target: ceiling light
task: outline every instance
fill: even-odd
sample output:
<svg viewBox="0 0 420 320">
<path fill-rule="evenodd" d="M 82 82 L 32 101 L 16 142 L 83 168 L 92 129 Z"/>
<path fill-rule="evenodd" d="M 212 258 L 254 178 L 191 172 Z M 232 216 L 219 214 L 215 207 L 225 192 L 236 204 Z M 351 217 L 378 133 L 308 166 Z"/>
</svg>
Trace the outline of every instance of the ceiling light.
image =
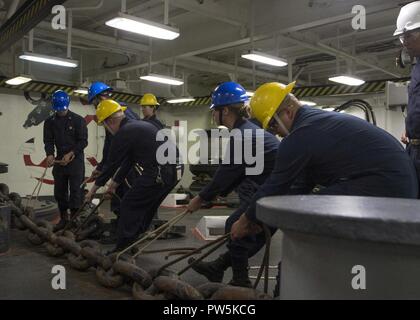
<svg viewBox="0 0 420 320">
<path fill-rule="evenodd" d="M 251 91 L 246 91 L 247 96 L 251 97 L 254 96 L 255 93 Z"/>
<path fill-rule="evenodd" d="M 78 61 L 70 59 L 59 58 L 46 55 L 37 54 L 29 52 L 26 52 L 19 56 L 20 59 L 49 64 L 61 66 L 74 68 L 78 66 Z"/>
<path fill-rule="evenodd" d="M 111 27 L 122 30 L 139 34 L 147 36 L 167 40 L 173 40 L 180 36 L 179 29 L 175 28 L 162 24 L 154 22 L 133 16 L 125 14 L 120 12 L 117 17 L 107 21 L 105 24 Z"/>
<path fill-rule="evenodd" d="M 74 89 L 74 93 L 82 94 L 83 95 L 87 95 L 88 93 L 88 89 L 86 88 L 80 87 L 82 88 L 79 88 L 75 90 Z"/>
<path fill-rule="evenodd" d="M 183 84 L 184 83 L 182 79 L 175 78 L 167 76 L 157 75 L 159 74 L 148 74 L 150 75 L 140 77 L 140 79 L 149 81 L 154 82 L 165 84 L 178 86 Z"/>
<path fill-rule="evenodd" d="M 32 79 L 28 76 L 18 76 L 14 78 L 12 78 L 6 81 L 6 84 L 14 86 L 21 85 L 30 81 L 32 81 Z"/>
<path fill-rule="evenodd" d="M 329 80 L 334 82 L 343 84 L 351 86 L 359 86 L 365 83 L 365 81 L 361 79 L 356 78 L 351 76 L 341 75 L 342 76 L 338 76 L 329 78 Z"/>
<path fill-rule="evenodd" d="M 287 61 L 281 58 L 256 51 L 250 51 L 250 52 L 243 54 L 242 57 L 246 59 L 270 65 L 279 67 L 283 67 L 287 65 Z"/>
<path fill-rule="evenodd" d="M 309 106 L 316 106 L 317 104 L 317 103 L 310 101 L 299 101 L 303 104 Z"/>
<path fill-rule="evenodd" d="M 177 98 L 169 100 L 167 100 L 167 103 L 172 104 L 177 104 L 181 103 L 192 102 L 196 100 L 195 98 L 189 97 L 185 97 L 181 98 Z"/>
</svg>

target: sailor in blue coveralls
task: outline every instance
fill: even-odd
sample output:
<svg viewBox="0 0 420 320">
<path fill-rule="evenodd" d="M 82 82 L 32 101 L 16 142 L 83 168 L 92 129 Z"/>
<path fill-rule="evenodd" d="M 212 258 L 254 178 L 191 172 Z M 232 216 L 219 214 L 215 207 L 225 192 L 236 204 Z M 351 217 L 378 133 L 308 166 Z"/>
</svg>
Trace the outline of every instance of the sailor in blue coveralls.
<svg viewBox="0 0 420 320">
<path fill-rule="evenodd" d="M 226 233 L 230 232 L 231 226 L 240 216 L 246 208 L 250 200 L 257 189 L 266 179 L 273 168 L 279 141 L 275 136 L 263 130 L 251 121 L 247 120 L 248 116 L 246 107 L 246 103 L 249 99 L 245 90 L 241 85 L 233 82 L 227 82 L 218 86 L 212 94 L 212 104 L 210 108 L 213 112 L 213 116 L 216 123 L 228 127 L 228 129 L 241 131 L 241 138 L 231 137 L 229 144 L 229 164 L 220 164 L 212 180 L 188 205 L 188 211 L 193 212 L 201 208 L 203 201 L 210 201 L 218 195 L 226 195 L 236 188 L 240 199 L 240 206 L 228 219 L 225 226 Z M 230 241 L 227 246 L 229 250 L 222 254 L 214 261 L 197 263 L 192 267 L 195 271 L 205 276 L 210 282 L 222 282 L 225 269 L 232 267 L 233 277 L 230 284 L 235 286 L 252 287 L 248 274 L 248 258 L 256 254 L 265 244 L 265 236 L 261 234 L 257 236 L 252 236 L 236 241 Z M 252 155 L 256 154 L 256 143 L 262 143 L 263 165 L 262 173 L 256 175 L 247 175 L 246 168 L 251 165 L 245 162 L 245 150 L 244 145 L 248 142 L 252 142 Z M 235 154 L 235 146 L 238 143 L 242 144 L 241 154 Z M 247 136 L 245 131 L 252 134 Z"/>
<path fill-rule="evenodd" d="M 363 120 L 348 114 L 329 112 L 302 105 L 291 92 L 295 83 L 285 86 L 279 83 L 269 83 L 259 87 L 251 101 L 252 114 L 262 123 L 264 128 L 270 128 L 284 138 L 278 148 L 275 166 L 269 177 L 253 197 L 247 210 L 232 227 L 231 235 L 232 239 L 238 239 L 260 232 L 256 217 L 256 201 L 263 197 L 288 194 L 292 185 L 303 172 L 312 184 L 311 189 L 316 185 L 323 186 L 318 193 L 322 195 L 343 195 L 384 197 L 417 198 L 418 186 L 414 165 L 402 146 L 394 137 L 387 132 Z"/>
<path fill-rule="evenodd" d="M 420 52 L 420 1 L 414 1 L 402 7 L 397 22 L 397 28 L 393 36 L 399 36 L 401 42 L 412 59 L 416 58 L 417 62 L 414 67 L 411 74 L 411 80 L 409 85 L 407 113 L 405 124 L 406 129 L 401 138 L 402 142 L 407 145 L 407 151 L 416 166 L 418 181 L 420 181 L 420 66 L 419 62 Z"/>
<path fill-rule="evenodd" d="M 177 155 L 174 151 L 173 159 L 169 159 L 170 164 L 163 164 L 158 162 L 156 155 L 159 148 L 164 142 L 159 141 L 155 138 L 159 130 L 153 125 L 145 121 L 131 120 L 125 117 L 122 107 L 116 102 L 112 100 L 104 100 L 98 105 L 97 112 L 98 124 L 103 124 L 107 130 L 113 135 L 112 143 L 109 152 L 107 163 L 102 172 L 96 180 L 95 184 L 86 196 L 86 201 L 89 201 L 100 187 L 105 185 L 108 180 L 112 179 L 106 193 L 112 195 L 133 167 L 140 168 L 141 174 L 135 178 L 130 189 L 124 194 L 120 206 L 120 216 L 117 229 L 117 243 L 114 251 L 120 251 L 136 240 L 139 235 L 147 231 L 156 212 L 161 203 L 178 182 L 176 159 Z"/>
<path fill-rule="evenodd" d="M 55 227 L 56 231 L 64 228 L 69 219 L 68 214 L 69 208 L 72 216 L 79 209 L 82 202 L 82 194 L 80 186 L 84 178 L 85 171 L 84 156 L 84 150 L 88 144 L 88 134 L 85 119 L 73 112 L 69 111 L 70 98 L 66 92 L 59 90 L 54 93 L 52 97 L 52 107 L 55 112 L 54 115 L 45 120 L 44 126 L 43 137 L 48 166 L 53 166 L 54 186 L 54 197 L 57 202 L 61 217 L 60 221 Z"/>
<path fill-rule="evenodd" d="M 88 94 L 88 102 L 96 107 L 98 106 L 101 101 L 111 99 L 113 89 L 104 83 L 100 82 L 94 82 L 89 89 Z M 120 212 L 120 200 L 127 191 L 128 191 L 130 182 L 136 176 L 136 172 L 134 169 L 127 177 L 127 181 L 121 184 L 116 191 L 117 197 L 113 197 L 111 200 L 111 211 L 115 214 L 118 220 Z M 102 152 L 102 158 L 101 160 L 91 175 L 91 180 L 95 180 L 104 169 L 107 164 L 111 143 L 113 138 L 112 134 L 106 131 L 105 139 Z M 114 243 L 116 240 L 115 232 L 116 224 L 112 224 L 114 227 L 109 237 L 103 237 L 100 242 L 107 243 Z M 126 118 L 133 120 L 140 120 L 139 116 L 129 108 L 125 107 L 126 108 L 124 112 Z"/>
<path fill-rule="evenodd" d="M 157 100 L 156 96 L 150 93 L 145 93 L 140 101 L 140 105 L 142 109 L 143 117 L 144 115 L 143 120 L 151 122 L 154 125 L 159 129 L 164 129 L 165 125 L 157 118 L 156 112 L 160 105 Z"/>
</svg>

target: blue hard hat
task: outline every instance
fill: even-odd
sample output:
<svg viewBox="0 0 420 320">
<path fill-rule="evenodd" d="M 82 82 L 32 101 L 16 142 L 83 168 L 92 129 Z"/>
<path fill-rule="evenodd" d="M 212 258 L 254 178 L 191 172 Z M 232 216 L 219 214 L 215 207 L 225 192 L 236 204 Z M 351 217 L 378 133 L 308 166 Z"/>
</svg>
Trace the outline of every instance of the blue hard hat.
<svg viewBox="0 0 420 320">
<path fill-rule="evenodd" d="M 239 103 L 248 101 L 249 99 L 245 89 L 239 84 L 235 82 L 224 82 L 217 87 L 213 92 L 211 96 L 212 102 L 210 109 L 213 109 L 217 107 L 225 106 Z"/>
<path fill-rule="evenodd" d="M 52 106 L 53 110 L 58 111 L 64 111 L 68 109 L 70 102 L 70 98 L 66 92 L 62 90 L 58 90 L 54 92 L 52 96 Z"/>
<path fill-rule="evenodd" d="M 113 89 L 109 86 L 102 82 L 93 82 L 88 91 L 88 102 L 91 103 L 92 103 L 93 99 L 99 94 L 100 94 L 105 91 L 112 91 Z"/>
</svg>

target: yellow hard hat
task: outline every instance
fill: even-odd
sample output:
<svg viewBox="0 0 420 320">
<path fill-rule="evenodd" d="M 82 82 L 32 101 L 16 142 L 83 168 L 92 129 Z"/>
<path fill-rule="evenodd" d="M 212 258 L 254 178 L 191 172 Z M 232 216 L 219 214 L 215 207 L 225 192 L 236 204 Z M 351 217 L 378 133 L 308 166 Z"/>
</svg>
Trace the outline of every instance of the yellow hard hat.
<svg viewBox="0 0 420 320">
<path fill-rule="evenodd" d="M 158 106 L 160 105 L 157 100 L 156 96 L 150 93 L 146 93 L 148 94 L 143 95 L 142 100 L 141 98 L 140 105 L 143 106 Z"/>
<path fill-rule="evenodd" d="M 250 105 L 252 114 L 262 125 L 264 129 L 267 129 L 269 123 L 272 118 L 280 105 L 288 94 L 292 92 L 292 91 L 295 86 L 296 82 L 293 82 L 287 85 L 275 82 L 264 84 L 257 89 L 251 100 Z"/>
<path fill-rule="evenodd" d="M 98 124 L 100 124 L 109 117 L 113 114 L 119 111 L 124 111 L 128 108 L 122 107 L 119 103 L 113 100 L 103 100 L 98 106 L 96 110 L 96 113 Z"/>
</svg>

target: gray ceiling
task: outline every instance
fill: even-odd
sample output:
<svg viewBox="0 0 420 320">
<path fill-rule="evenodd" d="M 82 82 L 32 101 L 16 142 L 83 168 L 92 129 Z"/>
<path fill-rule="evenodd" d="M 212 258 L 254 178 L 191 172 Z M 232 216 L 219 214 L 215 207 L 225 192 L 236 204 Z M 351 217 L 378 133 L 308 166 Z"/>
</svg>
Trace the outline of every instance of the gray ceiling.
<svg viewBox="0 0 420 320">
<path fill-rule="evenodd" d="M 115 15 L 122 8 L 119 0 L 69 0 L 64 3 L 66 8 L 73 8 L 72 57 L 82 61 L 82 67 L 72 71 L 42 66 L 27 66 L 13 57 L 28 44 L 18 40 L 14 53 L 10 51 L 0 56 L 0 72 L 8 76 L 17 71 L 29 71 L 40 79 L 58 82 L 79 83 L 85 80 L 109 80 L 117 77 L 128 80 L 130 91 L 141 91 L 153 89 L 138 82 L 138 76 L 148 71 L 148 61 L 151 53 L 153 64 L 153 71 L 187 76 L 189 93 L 196 95 L 203 94 L 219 82 L 235 78 L 250 89 L 266 81 L 279 81 L 286 82 L 296 78 L 300 84 L 323 84 L 328 82 L 327 78 L 335 73 L 350 71 L 366 80 L 384 79 L 407 76 L 409 71 L 395 68 L 395 59 L 400 49 L 400 44 L 392 35 L 400 5 L 410 1 L 382 0 L 253 0 L 170 0 L 169 22 L 180 29 L 181 36 L 174 41 L 156 40 L 150 42 L 149 38 L 126 32 L 120 32 L 106 26 L 104 22 Z M 67 31 L 54 31 L 47 20 L 40 23 L 35 30 L 34 52 L 52 54 L 66 57 Z M 147 0 L 135 1 L 127 0 L 127 9 L 130 14 L 158 22 L 163 22 L 164 5 L 162 0 Z M 292 64 L 290 68 L 278 68 L 252 63 L 239 57 L 242 52 L 252 48 L 288 59 Z M 354 31 L 351 26 L 353 5 L 364 5 L 367 11 L 367 30 Z M 24 1 L 0 0 L 0 21 L 4 22 L 8 12 L 17 1 L 20 6 Z M 164 95 L 171 95 L 175 92 L 157 88 Z M 16 61 L 14 71 L 12 61 Z"/>
</svg>

